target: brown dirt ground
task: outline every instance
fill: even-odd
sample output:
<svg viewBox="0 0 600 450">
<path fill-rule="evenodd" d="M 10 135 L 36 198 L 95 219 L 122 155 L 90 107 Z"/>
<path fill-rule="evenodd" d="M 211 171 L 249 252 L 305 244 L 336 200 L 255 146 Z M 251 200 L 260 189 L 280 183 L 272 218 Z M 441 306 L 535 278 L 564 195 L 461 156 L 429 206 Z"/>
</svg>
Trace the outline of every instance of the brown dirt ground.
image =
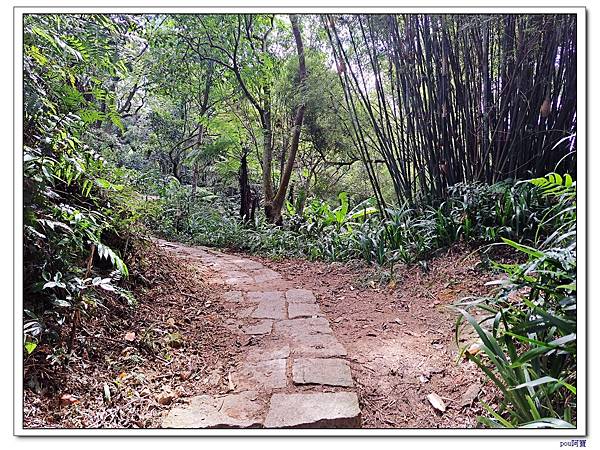
<svg viewBox="0 0 600 450">
<path fill-rule="evenodd" d="M 84 320 L 76 339 L 75 354 L 67 366 L 51 362 L 53 353 L 48 346 L 42 346 L 25 362 L 24 379 L 24 428 L 158 428 L 162 416 L 179 397 L 227 392 L 227 373 L 237 362 L 241 345 L 236 334 L 227 329 L 225 322 L 230 314 L 219 302 L 220 292 L 214 285 L 207 289 L 200 272 L 183 260 L 170 256 L 150 242 L 135 249 L 134 263 L 130 263 L 130 273 L 139 275 L 131 280 L 139 307 L 129 307 L 117 299 L 104 295 L 107 309 L 99 308 L 93 316 Z M 64 394 L 71 395 L 76 402 L 60 401 Z M 127 340 L 126 333 L 136 333 L 133 341 Z M 110 401 L 105 394 L 105 389 L 110 390 Z"/>
<path fill-rule="evenodd" d="M 218 287 L 202 282 L 211 275 L 208 267 L 196 267 L 185 260 L 171 256 L 151 243 L 136 248 L 130 273 L 144 274 L 131 280 L 138 303 L 138 308 L 131 308 L 110 297 L 106 298 L 107 311 L 85 320 L 77 336 L 76 355 L 67 366 L 50 363 L 50 347 L 42 347 L 25 364 L 24 425 L 29 428 L 159 427 L 162 416 L 180 399 L 195 395 L 228 392 L 228 375 L 241 361 L 248 339 L 231 329 L 233 311 L 229 311 Z M 476 426 L 476 416 L 482 414 L 481 400 L 494 404 L 496 392 L 473 363 L 459 359 L 454 339 L 454 323 L 457 313 L 447 307 L 464 296 L 485 294 L 483 283 L 495 277 L 479 267 L 480 258 L 465 248 L 454 247 L 429 261 L 427 272 L 419 266 L 398 267 L 394 282 L 383 281 L 381 269 L 361 263 L 330 263 L 291 259 L 276 261 L 250 256 L 276 271 L 296 286 L 313 290 L 338 339 L 345 345 L 360 397 L 364 428 L 463 428 Z M 433 409 L 425 397 L 436 392 L 448 407 L 443 414 Z M 476 399 L 464 405 L 462 397 L 469 388 L 475 389 Z M 71 403 L 59 400 L 66 393 L 78 401 Z M 124 337 L 132 331 L 136 338 L 131 342 Z M 104 393 L 110 390 L 110 400 Z"/>
<path fill-rule="evenodd" d="M 274 262 L 263 258 L 256 258 L 300 287 L 313 290 L 337 337 L 347 349 L 353 375 L 357 383 L 363 418 L 363 428 L 471 428 L 477 426 L 476 416 L 484 413 L 480 400 L 494 405 L 496 391 L 474 364 L 464 359 L 458 360 L 458 350 L 455 342 L 454 327 L 457 313 L 448 306 L 464 297 L 485 294 L 484 283 L 495 278 L 493 274 L 481 269 L 479 256 L 462 247 L 453 247 L 428 262 L 429 271 L 425 271 L 418 266 L 398 268 L 394 283 L 380 283 L 381 271 L 360 263 L 350 264 L 316 262 L 294 259 Z M 435 410 L 425 397 L 434 392 L 443 399 L 447 409 L 443 414 Z M 475 391 L 477 398 L 470 402 L 463 398 L 469 388 Z M 465 345 L 476 340 L 472 335 L 465 340 Z"/>
</svg>

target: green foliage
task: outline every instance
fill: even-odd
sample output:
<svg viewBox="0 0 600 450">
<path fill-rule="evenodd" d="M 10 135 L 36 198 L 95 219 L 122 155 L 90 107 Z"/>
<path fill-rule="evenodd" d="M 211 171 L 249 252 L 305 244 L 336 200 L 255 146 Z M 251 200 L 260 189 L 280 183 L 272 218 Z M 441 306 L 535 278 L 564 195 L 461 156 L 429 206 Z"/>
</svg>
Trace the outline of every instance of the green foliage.
<svg viewBox="0 0 600 450">
<path fill-rule="evenodd" d="M 122 129 L 114 101 L 114 93 L 100 80 L 125 74 L 127 69 L 111 50 L 121 39 L 124 23 L 114 23 L 106 17 L 94 15 L 85 20 L 73 16 L 29 15 L 25 17 L 24 40 L 24 88 L 25 116 L 23 165 L 24 181 L 24 300 L 27 319 L 24 324 L 24 343 L 26 355 L 32 354 L 40 341 L 49 340 L 59 347 L 63 343 L 64 325 L 73 319 L 75 312 L 84 315 L 102 300 L 101 291 L 110 292 L 130 303 L 132 295 L 114 284 L 128 275 L 127 266 L 113 244 L 120 245 L 122 235 L 134 219 L 123 201 L 130 193 L 119 183 L 118 174 L 110 170 L 97 151 L 84 144 L 87 129 L 102 123 Z M 95 252 L 100 259 L 105 259 L 118 270 L 102 276 L 91 276 Z"/>
<path fill-rule="evenodd" d="M 131 294 L 121 286 L 130 273 L 126 263 L 129 238 L 143 224 L 157 234 L 174 240 L 263 254 L 275 258 L 294 256 L 333 261 L 360 259 L 389 268 L 393 277 L 395 264 L 423 262 L 439 249 L 461 241 L 473 246 L 504 243 L 528 262 L 493 266 L 506 274 L 494 296 L 463 302 L 457 331 L 463 326 L 473 326 L 483 343 L 483 355 L 468 355 L 498 387 L 505 398 L 499 409 L 480 421 L 490 427 L 561 427 L 575 422 L 576 366 L 576 224 L 575 183 L 571 176 L 553 173 L 525 182 L 506 181 L 494 184 L 452 182 L 479 173 L 478 179 L 497 179 L 494 157 L 510 174 L 525 174 L 528 154 L 509 153 L 521 144 L 513 130 L 481 134 L 509 140 L 502 156 L 478 137 L 476 145 L 491 149 L 482 160 L 459 164 L 463 150 L 454 155 L 454 168 L 439 159 L 438 138 L 423 125 L 419 111 L 435 111 L 441 103 L 412 82 L 428 80 L 430 92 L 437 92 L 435 77 L 413 77 L 400 67 L 405 63 L 379 58 L 382 49 L 397 57 L 399 41 L 409 46 L 427 44 L 430 52 L 442 49 L 430 41 L 449 24 L 462 24 L 462 19 L 442 23 L 438 31 L 424 35 L 418 18 L 389 16 L 303 17 L 308 77 L 298 90 L 298 62 L 289 23 L 275 15 L 56 15 L 25 15 L 24 26 L 24 295 L 25 299 L 24 354 L 35 357 L 47 341 L 62 353 L 69 324 L 71 328 L 108 298 L 134 304 Z M 251 192 L 260 198 L 260 174 L 273 184 L 279 182 L 290 148 L 294 114 L 301 103 L 306 109 L 291 182 L 297 190 L 286 205 L 285 226 L 268 225 L 259 210 L 251 224 L 239 221 L 237 185 L 242 153 L 247 158 Z M 328 47 L 326 35 L 341 39 L 328 45 L 340 50 L 348 44 L 352 25 L 363 31 L 347 55 L 350 61 L 368 61 L 360 67 L 360 84 L 353 63 L 346 66 Z M 539 168 L 555 162 L 542 132 L 527 137 L 539 147 L 534 153 L 545 157 Z M 460 108 L 473 116 L 458 125 L 479 121 L 479 107 Z M 463 133 L 450 133 L 457 141 L 447 149 L 466 149 Z M 559 141 L 562 149 L 574 147 L 574 134 Z M 445 68 L 460 75 L 460 60 Z M 480 20 L 471 17 L 464 23 L 474 30 Z M 414 28 L 412 38 L 402 28 L 408 23 Z M 569 53 L 574 46 L 555 44 Z M 378 79 L 373 88 L 363 80 Z M 545 117 L 550 129 L 554 116 Z"/>
<path fill-rule="evenodd" d="M 555 229 L 538 248 L 503 238 L 503 242 L 527 258 L 524 264 L 495 264 L 496 268 L 502 270 L 506 277 L 494 283 L 500 285 L 495 296 L 462 302 L 457 307 L 482 340 L 485 357 L 467 354 L 500 389 L 505 398 L 497 411 L 487 410 L 492 417 L 481 417 L 480 422 L 491 427 L 571 427 L 575 420 L 574 413 L 576 406 L 576 317 L 577 313 L 576 290 L 576 239 L 575 190 L 569 178 L 551 174 L 546 177 L 531 180 L 531 184 L 539 187 L 543 195 L 557 202 L 551 209 L 553 218 L 542 221 L 538 226 L 547 228 L 552 223 Z M 457 324 L 457 339 L 462 322 L 460 319 Z M 475 312 L 480 313 L 475 320 Z"/>
</svg>

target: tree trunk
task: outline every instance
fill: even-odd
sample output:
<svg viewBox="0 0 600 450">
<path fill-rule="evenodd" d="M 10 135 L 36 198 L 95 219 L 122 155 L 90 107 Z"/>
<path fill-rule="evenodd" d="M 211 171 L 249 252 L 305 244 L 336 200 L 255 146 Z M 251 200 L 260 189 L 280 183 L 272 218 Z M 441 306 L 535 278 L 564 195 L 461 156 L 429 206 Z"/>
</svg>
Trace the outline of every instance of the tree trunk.
<svg viewBox="0 0 600 450">
<path fill-rule="evenodd" d="M 306 67 L 303 44 L 298 22 L 298 17 L 295 15 L 290 15 L 290 19 L 297 49 L 299 64 L 299 79 L 300 103 L 297 108 L 293 126 L 289 153 L 282 173 L 278 190 L 268 208 L 264 208 L 267 215 L 267 219 L 272 223 L 282 224 L 282 218 L 281 213 L 294 164 L 299 145 L 299 142 L 306 104 L 305 105 L 304 87 L 306 79 Z"/>
<path fill-rule="evenodd" d="M 241 160 L 241 163 L 239 175 L 240 195 L 241 195 L 240 208 L 240 218 L 246 223 L 252 216 L 251 212 L 252 206 L 252 195 L 250 187 L 248 174 L 247 155 L 247 151 L 248 150 L 244 149 Z"/>
<path fill-rule="evenodd" d="M 264 108 L 261 114 L 261 122 L 263 130 L 263 145 L 262 166 L 263 176 L 262 180 L 263 188 L 265 211 L 268 217 L 267 209 L 271 202 L 274 195 L 273 191 L 272 172 L 271 168 L 273 155 L 273 138 L 270 100 L 268 100 L 269 90 L 270 89 L 266 88 Z"/>
</svg>

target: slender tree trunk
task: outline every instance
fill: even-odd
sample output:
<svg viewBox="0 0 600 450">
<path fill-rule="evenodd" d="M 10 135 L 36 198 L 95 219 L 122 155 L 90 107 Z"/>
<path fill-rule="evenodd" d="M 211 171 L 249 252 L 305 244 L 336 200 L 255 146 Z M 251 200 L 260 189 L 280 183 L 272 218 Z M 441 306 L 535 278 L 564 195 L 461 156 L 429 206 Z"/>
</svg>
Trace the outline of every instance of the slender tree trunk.
<svg viewBox="0 0 600 450">
<path fill-rule="evenodd" d="M 306 67 L 304 49 L 298 21 L 298 16 L 294 15 L 290 15 L 290 19 L 297 49 L 299 65 L 299 81 L 300 103 L 297 108 L 292 129 L 292 134 L 289 153 L 281 176 L 279 187 L 270 205 L 267 217 L 270 222 L 280 224 L 282 221 L 281 213 L 294 165 L 296 155 L 298 150 L 301 131 L 306 106 L 305 102 L 304 89 L 306 78 Z"/>
<path fill-rule="evenodd" d="M 191 199 L 192 203 L 195 200 L 197 188 L 198 180 L 198 174 L 199 168 L 197 164 L 194 164 L 193 169 L 192 178 Z"/>
<path fill-rule="evenodd" d="M 192 203 L 195 200 L 198 182 L 199 168 L 198 163 L 195 163 L 193 167 L 192 179 L 191 198 Z M 199 134 L 197 144 L 198 150 L 202 146 L 203 142 L 204 129 L 203 125 L 200 124 Z"/>
<path fill-rule="evenodd" d="M 262 178 L 265 212 L 268 218 L 271 203 L 274 195 L 273 191 L 272 174 L 273 142 L 273 138 L 271 118 L 270 104 L 266 104 L 266 108 L 263 112 L 261 119 L 263 130 L 263 144 L 262 167 Z"/>
<path fill-rule="evenodd" d="M 251 218 L 252 200 L 252 195 L 249 182 L 248 171 L 247 156 L 248 150 L 244 149 L 241 159 L 241 162 L 239 176 L 240 193 L 241 197 L 240 204 L 240 218 L 245 222 Z"/>
</svg>

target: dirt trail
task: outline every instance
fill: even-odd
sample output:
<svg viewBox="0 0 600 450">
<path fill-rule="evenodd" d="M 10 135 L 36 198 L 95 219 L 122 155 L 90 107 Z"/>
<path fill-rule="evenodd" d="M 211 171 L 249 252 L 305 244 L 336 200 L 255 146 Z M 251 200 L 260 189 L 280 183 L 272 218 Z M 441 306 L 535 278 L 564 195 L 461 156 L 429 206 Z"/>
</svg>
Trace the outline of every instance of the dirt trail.
<svg viewBox="0 0 600 450">
<path fill-rule="evenodd" d="M 476 416 L 484 413 L 480 400 L 493 404 L 497 393 L 474 364 L 458 357 L 454 331 L 456 312 L 449 306 L 463 297 L 486 294 L 485 282 L 494 277 L 488 272 L 481 269 L 479 257 L 457 247 L 429 261 L 427 271 L 415 266 L 402 268 L 392 283 L 378 283 L 376 270 L 361 264 L 356 265 L 290 260 L 274 262 L 264 259 L 263 263 L 280 271 L 284 277 L 313 290 L 325 315 L 331 322 L 334 333 L 347 349 L 353 376 L 356 380 L 363 416 L 363 427 L 376 428 L 471 428 L 477 425 Z M 434 409 L 426 398 L 431 392 L 439 395 L 445 403 L 446 411 L 442 414 Z M 471 335 L 460 344 L 468 344 L 476 339 Z"/>
<path fill-rule="evenodd" d="M 227 322 L 231 329 L 246 336 L 245 360 L 229 375 L 231 393 L 221 397 L 200 396 L 172 409 L 162 425 L 172 427 L 240 426 L 247 427 L 336 427 L 405 428 L 468 428 L 476 426 L 476 416 L 482 413 L 479 399 L 493 403 L 495 392 L 474 365 L 459 358 L 454 341 L 454 314 L 447 306 L 462 297 L 484 293 L 483 284 L 490 276 L 476 268 L 479 260 L 476 256 L 465 258 L 465 250 L 455 249 L 430 261 L 427 273 L 417 267 L 403 269 L 394 282 L 383 286 L 373 281 L 373 270 L 363 265 L 312 262 L 291 259 L 275 262 L 268 259 L 221 253 L 202 248 L 159 242 L 164 248 L 197 264 L 204 273 L 206 282 L 225 292 L 221 297 L 224 305 L 236 314 Z M 431 392 L 439 395 L 446 404 L 446 411 L 440 414 L 426 399 Z M 362 422 L 354 402 L 354 392 L 358 393 Z M 331 395 L 322 398 L 306 396 L 324 393 Z"/>
<path fill-rule="evenodd" d="M 170 410 L 161 425 L 167 428 L 317 428 L 360 428 L 360 409 L 349 365 L 345 358 L 347 352 L 334 335 L 328 321 L 323 315 L 311 290 L 299 288 L 259 262 L 198 247 L 188 247 L 159 240 L 162 247 L 208 270 L 206 280 L 211 285 L 228 290 L 221 296 L 224 306 L 235 313 L 227 323 L 231 329 L 248 337 L 244 359 L 228 376 L 229 392 L 223 395 L 202 395 L 186 399 L 185 403 Z"/>
</svg>

